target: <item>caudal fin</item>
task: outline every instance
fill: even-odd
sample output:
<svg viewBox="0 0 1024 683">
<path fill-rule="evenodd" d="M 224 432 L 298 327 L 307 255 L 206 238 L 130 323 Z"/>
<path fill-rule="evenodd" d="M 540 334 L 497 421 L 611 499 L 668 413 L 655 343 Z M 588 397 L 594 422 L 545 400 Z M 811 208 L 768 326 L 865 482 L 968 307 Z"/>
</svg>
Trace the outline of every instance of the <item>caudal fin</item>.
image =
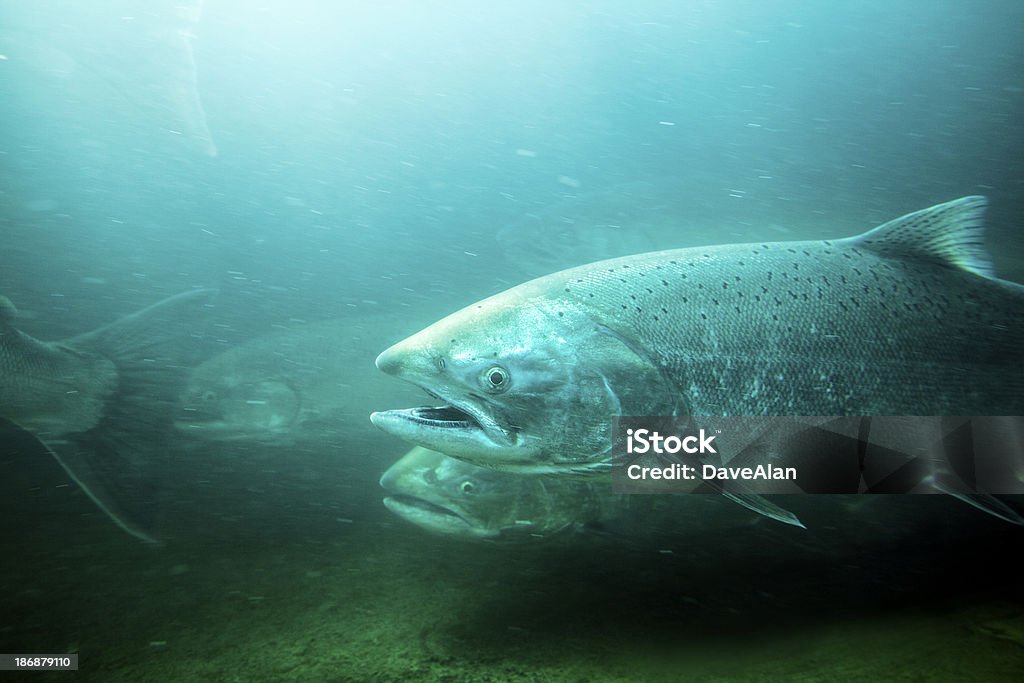
<svg viewBox="0 0 1024 683">
<path fill-rule="evenodd" d="M 43 439 L 44 444 L 59 463 L 97 506 L 121 528 L 141 540 L 155 542 L 152 533 L 158 517 L 163 476 L 167 469 L 166 455 L 172 428 L 176 402 L 189 366 L 196 361 L 193 342 L 197 336 L 201 309 L 210 299 L 211 291 L 199 290 L 177 295 L 94 331 L 65 341 L 64 346 L 86 353 L 99 355 L 111 361 L 117 369 L 116 388 L 105 404 L 99 422 L 88 431 L 63 435 L 60 439 Z"/>
</svg>

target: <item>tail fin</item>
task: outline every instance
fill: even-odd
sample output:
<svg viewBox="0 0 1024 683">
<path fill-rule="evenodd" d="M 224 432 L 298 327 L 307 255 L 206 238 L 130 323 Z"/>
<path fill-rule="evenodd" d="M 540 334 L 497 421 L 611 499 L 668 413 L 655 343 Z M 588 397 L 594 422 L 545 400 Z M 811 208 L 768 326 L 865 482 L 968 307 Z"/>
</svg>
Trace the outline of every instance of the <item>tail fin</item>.
<svg viewBox="0 0 1024 683">
<path fill-rule="evenodd" d="M 166 443 L 173 425 L 174 408 L 190 364 L 196 360 L 188 342 L 193 333 L 198 310 L 209 301 L 210 290 L 197 290 L 172 297 L 94 331 L 65 341 L 63 347 L 101 356 L 113 362 L 117 372 L 116 389 L 104 405 L 102 416 L 96 425 L 87 431 L 65 435 L 58 439 L 43 439 L 44 444 L 58 462 L 99 508 L 121 528 L 141 540 L 155 542 L 151 534 L 157 520 L 162 477 L 166 469 Z"/>
</svg>

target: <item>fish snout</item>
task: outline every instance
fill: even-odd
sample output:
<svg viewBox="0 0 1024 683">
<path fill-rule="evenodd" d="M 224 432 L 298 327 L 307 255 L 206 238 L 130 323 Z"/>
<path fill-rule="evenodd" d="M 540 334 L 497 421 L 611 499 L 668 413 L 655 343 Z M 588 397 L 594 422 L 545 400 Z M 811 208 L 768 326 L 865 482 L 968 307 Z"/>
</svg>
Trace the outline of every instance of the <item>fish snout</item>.
<svg viewBox="0 0 1024 683">
<path fill-rule="evenodd" d="M 382 352 L 376 359 L 375 363 L 377 368 L 386 374 L 407 379 L 433 377 L 437 370 L 436 362 L 427 347 L 406 339 L 393 345 Z"/>
<path fill-rule="evenodd" d="M 394 492 L 397 487 L 397 484 L 401 476 L 401 471 L 395 467 L 392 466 L 383 473 L 379 480 L 379 485 L 388 492 Z"/>
<path fill-rule="evenodd" d="M 376 367 L 383 372 L 390 375 L 398 375 L 403 364 L 402 359 L 403 354 L 397 349 L 397 345 L 390 347 L 378 355 L 375 361 Z"/>
</svg>

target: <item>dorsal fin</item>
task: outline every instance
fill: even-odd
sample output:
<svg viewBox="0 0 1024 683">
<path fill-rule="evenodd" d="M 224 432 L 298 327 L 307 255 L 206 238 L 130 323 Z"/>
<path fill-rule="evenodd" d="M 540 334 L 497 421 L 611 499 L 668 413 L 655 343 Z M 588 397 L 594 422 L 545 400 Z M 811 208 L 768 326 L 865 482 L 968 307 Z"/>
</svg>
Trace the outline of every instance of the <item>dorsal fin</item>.
<svg viewBox="0 0 1024 683">
<path fill-rule="evenodd" d="M 935 261 L 947 267 L 966 270 L 987 277 L 995 277 L 990 258 L 984 247 L 984 235 L 983 214 L 988 202 L 984 196 L 968 196 L 911 213 L 890 221 L 850 240 L 879 254 L 909 258 L 921 258 Z"/>
</svg>

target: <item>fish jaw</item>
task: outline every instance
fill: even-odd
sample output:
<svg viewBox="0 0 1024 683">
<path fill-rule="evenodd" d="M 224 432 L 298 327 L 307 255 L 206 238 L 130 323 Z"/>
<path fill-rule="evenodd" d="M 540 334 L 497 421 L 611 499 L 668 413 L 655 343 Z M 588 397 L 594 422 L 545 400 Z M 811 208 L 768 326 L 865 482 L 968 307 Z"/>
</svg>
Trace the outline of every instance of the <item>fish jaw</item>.
<svg viewBox="0 0 1024 683">
<path fill-rule="evenodd" d="M 372 423 L 382 430 L 409 442 L 450 456 L 501 469 L 531 462 L 535 459 L 531 439 L 523 429 L 521 417 L 513 419 L 513 409 L 503 400 L 506 396 L 489 395 L 477 382 L 480 369 L 492 365 L 490 349 L 505 349 L 509 343 L 503 338 L 488 338 L 484 343 L 488 348 L 488 354 L 476 353 L 479 345 L 467 329 L 476 329 L 466 311 L 460 311 L 392 346 L 377 356 L 376 366 L 383 372 L 421 388 L 444 405 L 375 412 L 370 416 Z M 501 315 L 508 309 L 503 306 L 487 312 Z M 496 325 L 495 329 L 507 329 L 506 325 Z"/>
<path fill-rule="evenodd" d="M 414 496 L 397 495 L 384 497 L 384 507 L 408 522 L 428 531 L 439 535 L 475 539 L 497 538 L 498 532 L 473 523 L 451 509 Z"/>
<path fill-rule="evenodd" d="M 469 413 L 450 406 L 424 407 L 374 412 L 370 417 L 372 423 L 381 430 L 406 441 L 434 450 L 444 449 L 449 455 L 456 451 L 481 452 L 514 447 L 514 437 L 504 438 L 504 431 L 499 427 L 497 432 L 505 443 L 493 438 L 480 423 L 469 417 Z"/>
<path fill-rule="evenodd" d="M 391 347 L 379 355 L 376 361 L 377 367 L 386 373 L 415 384 L 446 404 L 438 407 L 422 407 L 374 412 L 370 417 L 372 423 L 385 432 L 412 443 L 458 457 L 462 453 L 500 453 L 507 458 L 521 445 L 515 431 L 503 426 L 495 414 L 495 407 L 482 400 L 469 396 L 461 396 L 451 382 L 445 382 L 429 352 L 411 350 L 413 337 Z"/>
<path fill-rule="evenodd" d="M 495 538 L 500 532 L 491 528 L 473 515 L 471 510 L 463 510 L 450 495 L 445 495 L 447 481 L 443 473 L 439 473 L 447 459 L 443 455 L 420 448 L 415 448 L 391 466 L 381 477 L 379 483 L 388 495 L 382 500 L 388 510 L 405 520 L 428 531 L 445 536 L 475 539 Z M 456 471 L 468 471 L 473 467 L 462 462 L 455 466 Z"/>
</svg>

